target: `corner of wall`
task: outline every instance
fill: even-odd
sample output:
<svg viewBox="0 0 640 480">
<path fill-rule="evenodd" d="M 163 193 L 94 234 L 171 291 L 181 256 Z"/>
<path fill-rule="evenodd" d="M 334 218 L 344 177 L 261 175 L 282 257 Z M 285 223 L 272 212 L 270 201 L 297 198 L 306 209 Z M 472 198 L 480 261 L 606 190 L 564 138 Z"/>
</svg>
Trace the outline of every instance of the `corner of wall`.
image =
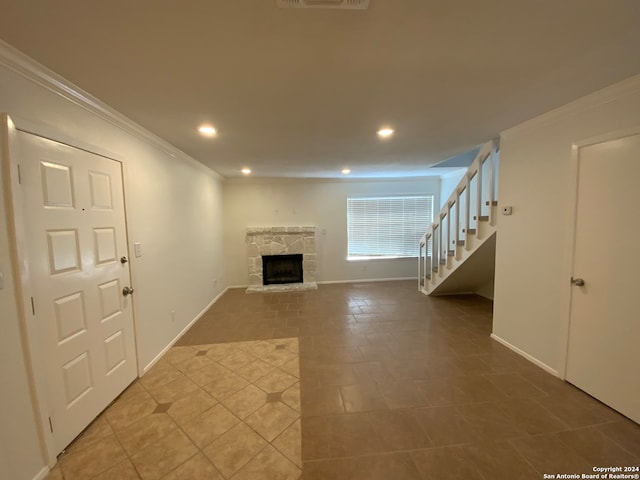
<svg viewBox="0 0 640 480">
<path fill-rule="evenodd" d="M 475 294 L 483 297 L 493 301 L 494 299 L 494 280 L 492 279 L 491 281 L 486 283 L 479 288 L 475 293 Z"/>
<path fill-rule="evenodd" d="M 557 373 L 563 371 L 566 358 L 570 297 L 570 290 L 567 286 L 573 257 L 571 231 L 574 220 L 570 185 L 576 181 L 571 155 L 573 145 L 613 131 L 619 131 L 638 126 L 640 107 L 640 74 L 598 91 L 501 133 L 502 143 L 500 165 L 499 199 L 502 205 L 513 205 L 512 216 L 500 216 L 499 233 L 497 240 L 494 315 L 494 334 L 505 342 L 530 356 Z"/>
</svg>

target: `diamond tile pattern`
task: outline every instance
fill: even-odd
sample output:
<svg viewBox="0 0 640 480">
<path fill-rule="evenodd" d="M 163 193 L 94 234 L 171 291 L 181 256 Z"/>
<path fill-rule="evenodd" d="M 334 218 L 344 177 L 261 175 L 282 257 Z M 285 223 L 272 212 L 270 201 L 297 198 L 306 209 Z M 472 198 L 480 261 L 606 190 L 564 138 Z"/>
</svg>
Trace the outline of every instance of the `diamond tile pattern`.
<svg viewBox="0 0 640 480">
<path fill-rule="evenodd" d="M 299 384 L 299 370 L 288 364 L 286 372 L 276 365 L 291 361 L 292 354 L 297 359 L 297 339 L 277 339 L 282 348 L 272 357 L 278 345 L 262 340 L 173 347 L 144 377 L 133 384 L 67 449 L 48 476 L 47 480 L 185 480 L 219 480 L 234 478 L 265 478 L 266 472 L 274 478 L 300 478 L 302 465 L 300 429 L 291 428 L 300 417 L 299 409 L 292 409 L 290 404 L 299 404 L 299 390 L 292 387 Z M 263 462 L 267 469 L 255 476 Z M 281 398 L 287 388 L 287 405 Z M 269 444 L 276 439 L 280 450 Z M 262 360 L 267 355 L 271 361 Z"/>
<path fill-rule="evenodd" d="M 237 426 L 230 430 L 214 442 L 208 447 L 204 451 L 209 458 L 220 472 L 227 478 L 229 478 L 245 465 L 269 443 L 244 423 L 239 423 Z"/>
<path fill-rule="evenodd" d="M 271 392 L 273 393 L 268 393 L 266 398 L 267 402 L 278 402 L 282 401 L 282 393 L 284 392 Z"/>
<path fill-rule="evenodd" d="M 259 409 L 249 416 L 245 421 L 246 423 L 268 441 L 272 441 L 286 429 L 292 423 L 299 418 L 299 414 L 281 402 L 270 402 L 265 404 Z"/>
<path fill-rule="evenodd" d="M 244 419 L 267 402 L 266 393 L 253 385 L 248 385 L 248 386 L 228 397 L 221 403 L 241 419 Z"/>
<path fill-rule="evenodd" d="M 541 479 L 544 473 L 591 473 L 596 465 L 640 465 L 640 427 L 565 382 L 557 379 L 490 339 L 492 302 L 473 295 L 431 299 L 416 292 L 415 282 L 392 282 L 321 285 L 317 291 L 249 294 L 240 289 L 229 289 L 153 368 L 131 386 L 63 453 L 47 480 L 223 480 L 297 479 L 314 480 L 325 479 L 366 480 L 493 479 Z"/>
<path fill-rule="evenodd" d="M 172 404 L 170 403 L 158 403 L 158 404 L 154 410 L 153 413 L 155 414 L 164 413 L 168 411 Z"/>
</svg>

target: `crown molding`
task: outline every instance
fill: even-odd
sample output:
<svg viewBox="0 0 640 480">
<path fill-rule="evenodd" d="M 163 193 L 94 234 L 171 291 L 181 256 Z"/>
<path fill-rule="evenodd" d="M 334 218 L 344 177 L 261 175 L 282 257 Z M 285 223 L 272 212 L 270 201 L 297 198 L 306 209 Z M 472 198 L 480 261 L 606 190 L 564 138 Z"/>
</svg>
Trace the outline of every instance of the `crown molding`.
<svg viewBox="0 0 640 480">
<path fill-rule="evenodd" d="M 223 184 L 229 187 L 260 186 L 263 185 L 286 185 L 319 184 L 351 185 L 362 184 L 392 184 L 413 183 L 435 181 L 439 181 L 441 175 L 431 175 L 430 176 L 402 177 L 347 178 L 319 177 L 250 177 L 224 177 Z"/>
<path fill-rule="evenodd" d="M 215 173 L 218 178 L 223 179 L 218 173 L 194 159 L 184 152 L 160 137 L 146 129 L 100 100 L 46 67 L 42 65 L 7 43 L 0 39 L 0 65 L 47 90 L 52 93 L 59 96 L 128 134 L 159 150 L 170 157 L 182 160 Z"/>
<path fill-rule="evenodd" d="M 627 96 L 640 93 L 640 74 L 639 74 L 594 92 L 548 112 L 535 117 L 520 124 L 505 130 L 501 132 L 500 137 L 506 139 L 515 138 L 533 130 L 553 124 L 568 116 L 584 113 L 599 106 L 607 104 Z"/>
</svg>

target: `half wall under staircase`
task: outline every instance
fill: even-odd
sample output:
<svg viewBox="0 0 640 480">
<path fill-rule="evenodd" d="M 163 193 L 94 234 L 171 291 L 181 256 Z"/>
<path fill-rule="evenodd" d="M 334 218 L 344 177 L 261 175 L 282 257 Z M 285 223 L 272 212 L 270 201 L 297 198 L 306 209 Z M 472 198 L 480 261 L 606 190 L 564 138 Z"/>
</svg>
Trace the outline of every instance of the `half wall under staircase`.
<svg viewBox="0 0 640 480">
<path fill-rule="evenodd" d="M 498 139 L 484 145 L 440 211 L 431 227 L 420 240 L 418 264 L 418 287 L 421 292 L 428 295 L 436 295 L 474 292 L 493 280 L 495 269 L 495 252 L 497 225 L 498 204 L 496 195 L 497 189 L 499 157 L 499 148 Z"/>
</svg>

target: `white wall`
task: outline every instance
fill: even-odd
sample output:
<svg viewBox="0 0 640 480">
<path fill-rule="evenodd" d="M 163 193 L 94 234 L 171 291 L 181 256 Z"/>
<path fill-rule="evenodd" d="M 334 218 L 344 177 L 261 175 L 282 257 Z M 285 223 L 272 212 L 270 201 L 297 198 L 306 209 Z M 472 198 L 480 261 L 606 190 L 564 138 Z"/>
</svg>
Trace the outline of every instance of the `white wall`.
<svg viewBox="0 0 640 480">
<path fill-rule="evenodd" d="M 494 299 L 494 280 L 491 280 L 480 287 L 475 293 L 476 294 L 485 298 L 492 300 Z"/>
<path fill-rule="evenodd" d="M 318 266 L 317 275 L 318 282 L 417 277 L 417 259 L 404 259 L 360 261 L 347 261 L 347 231 L 346 208 L 348 195 L 421 194 L 435 194 L 434 204 L 439 205 L 439 177 L 426 177 L 421 179 L 403 180 L 264 180 L 241 179 L 226 181 L 224 185 L 225 227 L 225 250 L 227 261 L 227 275 L 230 285 L 248 285 L 247 257 L 245 241 L 246 228 L 258 226 L 285 226 L 308 225 L 317 227 L 316 245 Z"/>
<path fill-rule="evenodd" d="M 449 197 L 453 192 L 455 188 L 466 173 L 467 168 L 462 168 L 462 169 L 445 174 L 440 176 L 441 181 L 440 184 L 440 201 L 438 204 L 440 209 L 445 205 Z"/>
<path fill-rule="evenodd" d="M 574 199 L 570 197 L 576 174 L 572 171 L 571 154 L 573 144 L 605 133 L 640 126 L 640 75 L 603 90 L 502 133 L 501 148 L 499 197 L 500 205 L 513 205 L 513 215 L 500 217 L 497 241 L 494 315 L 494 334 L 561 374 L 564 368 L 569 312 L 572 244 L 571 233 Z"/>
<path fill-rule="evenodd" d="M 6 213 L 4 203 L 0 201 L 0 268 L 4 276 L 4 288 L 0 289 L 0 384 L 2 384 L 2 399 L 0 403 L 0 479 L 30 479 L 43 468 L 44 459 L 40 452 L 38 434 L 34 414 L 32 398 L 28 381 L 27 368 L 23 352 L 20 325 L 17 320 L 17 310 L 10 255 Z M 0 138 L 0 152 L 5 145 L 2 138 Z M 3 172 L 0 168 L 0 190 L 3 178 Z"/>
<path fill-rule="evenodd" d="M 105 120 L 91 110 L 71 101 L 58 91 L 52 90 L 21 69 L 22 58 L 0 46 L 0 111 L 10 113 L 18 127 L 27 126 L 61 139 L 75 139 L 103 153 L 107 152 L 125 162 L 125 195 L 131 254 L 134 240 L 143 244 L 143 257 L 131 259 L 132 284 L 135 289 L 134 305 L 139 363 L 139 368 L 144 369 L 226 286 L 224 267 L 221 180 L 215 173 L 162 142 L 126 126 L 124 122 Z M 0 382 L 3 392 L 0 414 L 0 444 L 2 455 L 0 478 L 23 480 L 33 478 L 44 465 L 39 450 L 34 417 L 26 381 L 27 376 L 10 276 L 7 272 L 9 261 L 5 223 L 3 217 L 0 238 L 0 262 L 4 268 L 6 288 L 0 291 L 1 330 L 0 343 Z M 171 319 L 171 310 L 176 311 L 174 323 Z"/>
</svg>

